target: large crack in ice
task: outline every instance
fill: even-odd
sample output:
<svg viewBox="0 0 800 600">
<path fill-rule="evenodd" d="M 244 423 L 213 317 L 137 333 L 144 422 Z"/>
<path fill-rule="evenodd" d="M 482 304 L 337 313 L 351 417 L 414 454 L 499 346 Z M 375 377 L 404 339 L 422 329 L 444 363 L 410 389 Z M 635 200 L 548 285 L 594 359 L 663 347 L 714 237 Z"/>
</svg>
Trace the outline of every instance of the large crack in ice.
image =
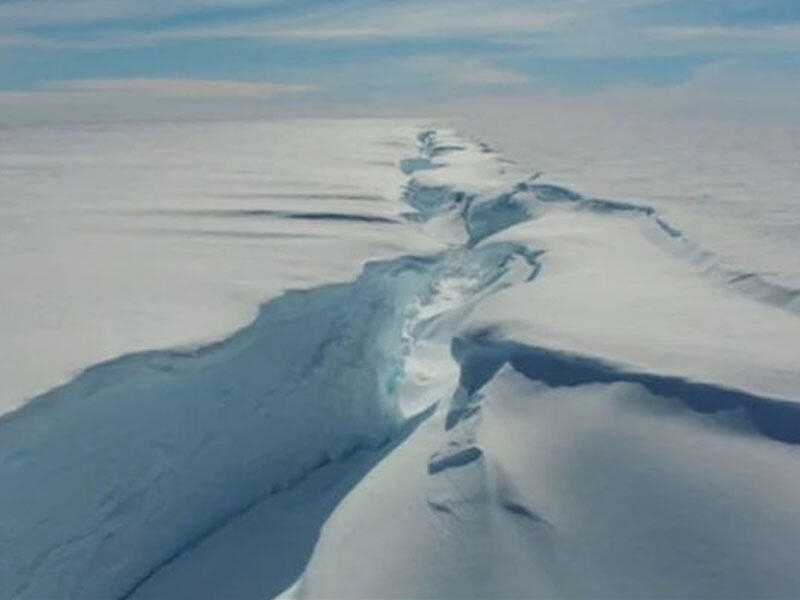
<svg viewBox="0 0 800 600">
<path fill-rule="evenodd" d="M 790 444 L 800 444 L 800 406 L 796 402 L 784 401 L 762 396 L 731 388 L 692 381 L 679 377 L 634 371 L 610 364 L 602 360 L 523 344 L 502 339 L 490 331 L 478 331 L 453 338 L 453 355 L 461 366 L 459 388 L 449 404 L 446 422 L 448 430 L 479 411 L 482 398 L 480 390 L 504 365 L 509 364 L 519 373 L 534 381 L 540 382 L 550 387 L 572 387 L 590 384 L 624 382 L 638 384 L 654 395 L 677 400 L 692 411 L 707 414 L 732 411 L 741 415 L 741 424 L 754 428 L 767 438 Z"/>
<path fill-rule="evenodd" d="M 439 160 L 462 147 L 440 143 L 433 131 L 420 134 L 420 155 L 400 162 L 409 179 L 406 194 L 411 221 L 423 223 L 450 218 L 463 236 L 449 240 L 450 248 L 434 256 L 408 257 L 368 264 L 356 281 L 287 293 L 263 305 L 254 322 L 225 340 L 196 350 L 139 353 L 96 366 L 0 420 L 0 478 L 8 491 L 0 496 L 0 594 L 4 597 L 130 597 L 183 555 L 259 506 L 308 482 L 335 463 L 340 485 L 306 521 L 308 544 L 282 571 L 271 572 L 265 595 L 278 592 L 301 574 L 319 529 L 340 498 L 442 400 L 448 400 L 447 430 L 473 419 L 480 409 L 479 388 L 507 361 L 529 377 L 557 385 L 623 379 L 672 395 L 694 397 L 698 389 L 682 390 L 686 382 L 610 370 L 606 366 L 478 336 L 455 339 L 458 326 L 483 297 L 537 277 L 540 252 L 519 244 L 490 241 L 490 235 L 535 217 L 544 204 L 563 203 L 580 210 L 627 213 L 651 219 L 666 239 L 689 244 L 648 207 L 583 197 L 564 188 L 538 183 L 535 176 L 489 198 L 445 185 L 424 185 L 415 174 L 440 169 Z M 794 424 L 787 430 L 782 424 L 788 408 L 721 391 L 719 410 L 737 407 L 756 412 L 754 420 L 769 436 L 796 443 Z M 465 437 L 430 463 L 431 475 L 481 461 L 483 452 Z M 739 275 L 729 283 L 792 310 L 797 297 L 792 291 L 758 287 L 756 276 Z M 505 490 L 500 496 L 507 513 L 540 526 L 545 520 Z M 447 503 L 434 498 L 432 508 L 449 511 Z M 350 460 L 369 453 L 371 459 Z M 714 391 L 703 387 L 703 398 Z"/>
<path fill-rule="evenodd" d="M 369 264 L 354 282 L 290 292 L 263 305 L 253 323 L 223 341 L 193 350 L 137 353 L 89 368 L 74 380 L 39 397 L 0 420 L 0 476 L 7 491 L 0 498 L 3 561 L 0 570 L 0 595 L 7 597 L 129 597 L 162 568 L 264 500 L 292 488 L 318 469 L 364 450 L 379 453 L 408 426 L 408 420 L 442 398 L 425 371 L 431 352 L 447 358 L 453 328 L 478 300 L 498 290 L 533 277 L 538 269 L 537 254 L 518 244 L 500 243 L 452 248 L 436 256 L 403 258 Z M 409 186 L 408 201 L 415 209 L 439 197 L 441 191 Z M 426 165 L 429 157 L 454 149 L 429 149 L 414 167 Z M 445 209 L 434 200 L 423 220 Z"/>
</svg>

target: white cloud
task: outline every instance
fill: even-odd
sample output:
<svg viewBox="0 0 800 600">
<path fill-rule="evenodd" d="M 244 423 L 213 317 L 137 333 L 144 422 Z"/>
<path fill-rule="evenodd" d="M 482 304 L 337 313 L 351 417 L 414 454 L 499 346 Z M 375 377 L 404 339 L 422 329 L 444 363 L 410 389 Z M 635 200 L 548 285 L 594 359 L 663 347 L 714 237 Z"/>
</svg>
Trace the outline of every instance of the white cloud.
<svg viewBox="0 0 800 600">
<path fill-rule="evenodd" d="M 15 35 L 6 35 L 0 34 L 0 47 L 9 47 L 20 46 L 25 45 L 32 42 L 35 44 L 36 40 L 29 40 L 23 36 Z"/>
<path fill-rule="evenodd" d="M 687 52 L 710 51 L 746 54 L 800 50 L 800 24 L 795 23 L 745 27 L 739 26 L 667 26 L 646 28 L 642 30 L 655 42 L 680 48 Z"/>
<path fill-rule="evenodd" d="M 286 0 L 14 0 L 0 3 L 0 46 L 84 47 L 89 48 L 151 45 L 169 41 L 216 39 L 280 40 L 289 43 L 361 43 L 385 40 L 443 39 L 475 39 L 503 44 L 537 58 L 616 58 L 620 57 L 687 56 L 700 53 L 737 56 L 800 51 L 800 23 L 765 26 L 659 26 L 636 24 L 626 18 L 629 10 L 667 3 L 671 0 L 460 0 L 369 2 L 346 1 L 326 3 L 314 9 L 287 14 L 242 18 L 201 25 L 185 25 L 154 29 L 141 24 L 125 32 L 97 28 L 78 37 L 56 38 L 30 31 L 30 26 L 126 19 L 154 18 L 212 8 L 227 8 L 275 4 Z"/>
<path fill-rule="evenodd" d="M 539 58 L 567 58 L 582 59 L 644 57 L 720 56 L 741 57 L 800 52 L 800 24 L 794 23 L 766 26 L 638 26 L 621 24 L 606 18 L 598 18 L 593 24 L 545 36 L 527 35 L 512 35 L 500 40 L 513 47 L 516 52 L 524 52 L 529 56 Z"/>
<path fill-rule="evenodd" d="M 521 33 L 544 32 L 553 29 L 562 17 L 536 4 L 520 5 L 515 2 L 501 6 L 497 3 L 484 0 L 444 0 L 436 2 L 407 2 L 346 5 L 333 10 L 329 7 L 310 13 L 297 16 L 252 20 L 221 25 L 175 28 L 169 30 L 131 35 L 126 42 L 137 40 L 148 43 L 165 40 L 231 38 L 283 40 L 289 42 L 339 43 L 357 43 L 365 41 L 431 38 L 476 38 L 506 34 L 510 32 Z"/>
<path fill-rule="evenodd" d="M 216 39 L 280 40 L 288 43 L 353 44 L 386 40 L 440 39 L 466 39 L 490 41 L 526 52 L 537 58 L 616 58 L 620 57 L 687 56 L 699 53 L 742 56 L 767 53 L 800 51 L 800 25 L 795 23 L 769 26 L 659 26 L 635 24 L 625 17 L 630 10 L 670 2 L 666 0 L 461 0 L 370 2 L 332 2 L 308 11 L 198 25 L 186 25 L 155 29 L 142 25 L 126 32 L 105 30 L 101 27 L 76 39 L 48 38 L 44 33 L 35 37 L 25 26 L 40 24 L 126 18 L 155 17 L 194 11 L 203 8 L 272 4 L 278 0 L 39 0 L 16 0 L 0 5 L 0 35 L 6 34 L 4 45 L 83 47 L 93 48 L 151 45 L 169 41 Z"/>
<path fill-rule="evenodd" d="M 278 0 L 11 0 L 0 4 L 0 20 L 7 28 L 49 25 L 62 25 L 134 18 L 155 18 L 192 12 L 212 8 L 232 8 L 273 4 Z"/>
<path fill-rule="evenodd" d="M 457 31 L 464 32 L 537 29 L 550 24 L 554 4 L 548 0 L 530 3 L 514 1 L 499 2 L 495 0 L 441 0 L 433 3 L 417 0 L 409 2 L 376 2 L 369 4 L 358 2 L 337 2 L 300 15 L 266 18 L 257 27 L 250 27 L 251 20 L 240 21 L 237 26 L 203 27 L 184 30 L 210 33 L 216 30 L 247 33 L 267 30 L 299 38 L 338 38 L 376 34 L 410 37 L 435 31 Z M 166 16 L 213 8 L 224 9 L 275 4 L 281 0 L 13 0 L 0 4 L 0 20 L 6 29 L 31 26 L 95 22 L 109 20 Z M 574 4 L 576 0 L 564 0 L 564 4 Z"/>
<path fill-rule="evenodd" d="M 82 42 L 69 41 L 64 44 L 113 45 L 148 44 L 166 40 L 232 38 L 276 39 L 285 41 L 339 43 L 375 40 L 433 38 L 487 38 L 573 31 L 579 23 L 590 24 L 602 15 L 609 18 L 621 11 L 632 7 L 651 4 L 659 0 L 608 0 L 602 3 L 579 0 L 440 0 L 434 1 L 413 0 L 400 2 L 340 2 L 328 4 L 312 11 L 286 16 L 275 16 L 233 21 L 221 24 L 183 26 L 154 31 L 144 28 L 136 32 L 124 34 L 99 32 L 86 36 Z M 10 5 L 18 7 L 19 14 L 4 14 L 0 4 L 0 18 L 11 24 L 24 22 L 35 23 L 37 19 L 59 21 L 143 16 L 177 12 L 199 7 L 196 3 L 180 0 L 176 3 L 157 3 L 152 11 L 143 10 L 152 2 L 134 3 L 128 0 L 76 0 L 74 4 L 58 0 L 28 0 Z M 200 0 L 201 6 L 222 5 L 221 0 Z M 257 4 L 256 0 L 234 0 L 234 4 Z M 29 2 L 32 7 L 47 7 L 37 10 L 22 10 Z"/>
<path fill-rule="evenodd" d="M 697 69 L 688 81 L 673 86 L 643 85 L 620 85 L 604 89 L 588 97 L 589 101 L 631 112 L 644 112 L 677 115 L 683 118 L 696 118 L 706 120 L 722 119 L 794 122 L 800 121 L 800 75 L 779 69 L 767 68 L 762 64 L 747 60 L 727 59 L 710 63 Z"/>
<path fill-rule="evenodd" d="M 763 62 L 739 59 L 726 59 L 707 64 L 697 69 L 687 81 L 674 85 L 634 84 L 630 83 L 614 85 L 586 94 L 567 94 L 554 90 L 526 91 L 509 93 L 505 90 L 490 90 L 484 94 L 472 94 L 438 105 L 445 118 L 455 114 L 487 118 L 492 114 L 500 121 L 511 123 L 516 119 L 543 122 L 556 128 L 563 123 L 565 132 L 576 131 L 573 121 L 580 118 L 593 126 L 605 123 L 610 127 L 622 121 L 633 127 L 638 122 L 670 122 L 702 126 L 717 122 L 735 123 L 737 127 L 749 124 L 774 125 L 783 128 L 800 126 L 800 74 L 766 66 Z M 657 146 L 658 139 L 651 142 Z"/>
<path fill-rule="evenodd" d="M 423 57 L 406 62 L 406 68 L 413 73 L 435 81 L 445 86 L 464 87 L 489 87 L 506 86 L 530 82 L 530 78 L 521 73 L 494 65 L 486 60 L 478 58 Z"/>
<path fill-rule="evenodd" d="M 302 93 L 314 90 L 313 86 L 298 84 L 274 83 L 258 83 L 231 81 L 177 79 L 100 79 L 96 80 L 73 80 L 48 84 L 40 94 L 48 94 L 57 93 L 84 96 L 133 96 L 157 98 L 196 98 L 200 99 L 219 98 L 266 98 L 286 94 Z"/>
<path fill-rule="evenodd" d="M 360 101 L 408 103 L 421 98 L 444 98 L 437 86 L 455 89 L 452 99 L 469 95 L 525 92 L 531 78 L 502 64 L 517 65 L 526 59 L 614 59 L 630 57 L 713 57 L 733 59 L 696 72 L 694 78 L 681 86 L 618 86 L 601 91 L 607 102 L 638 104 L 682 106 L 689 113 L 695 105 L 728 107 L 732 110 L 776 104 L 787 106 L 800 96 L 792 78 L 780 73 L 765 74 L 745 62 L 768 64 L 774 56 L 800 52 L 800 23 L 744 26 L 655 26 L 642 24 L 642 15 L 635 22 L 627 11 L 674 0 L 418 0 L 366 1 L 344 0 L 316 5 L 314 9 L 294 11 L 286 0 L 280 15 L 215 22 L 204 19 L 204 24 L 150 28 L 134 21 L 122 28 L 93 27 L 79 35 L 51 36 L 22 27 L 14 29 L 19 23 L 74 22 L 94 19 L 165 15 L 215 6 L 238 6 L 274 3 L 280 0 L 91 0 L 0 0 L 0 47 L 40 45 L 51 51 L 67 46 L 96 48 L 156 44 L 173 41 L 217 39 L 277 40 L 290 44 L 361 44 L 385 41 L 404 42 L 402 57 L 392 58 L 386 48 L 376 47 L 370 57 L 360 54 L 333 61 L 305 61 L 299 66 L 265 56 L 264 67 L 295 80 L 292 68 L 303 69 L 329 91 L 322 100 L 312 95 L 302 99 L 305 105 Z M 311 86 L 187 80 L 113 80 L 61 82 L 15 96 L 15 106 L 67 103 L 83 106 L 103 103 L 132 104 L 132 98 L 177 100 L 194 103 L 261 101 L 311 91 Z M 418 40 L 442 40 L 442 55 L 407 59 Z M 459 58 L 455 48 L 467 48 L 471 58 Z M 0 109 L 9 104 L 11 95 L 0 95 Z M 485 57 L 477 57 L 488 42 L 494 44 Z M 7 53 L 7 62 L 17 60 L 14 53 Z M 659 72 L 647 79 L 658 80 Z M 419 44 L 420 52 L 430 44 Z"/>
<path fill-rule="evenodd" d="M 255 83 L 228 81 L 177 79 L 107 79 L 103 80 L 82 80 L 55 82 L 33 91 L 0 91 L 0 121 L 11 123 L 37 122 L 94 121 L 159 118 L 168 119 L 179 118 L 183 119 L 227 117 L 235 118 L 262 115 L 274 108 L 272 101 L 309 92 L 318 88 L 310 85 L 278 83 Z"/>
</svg>

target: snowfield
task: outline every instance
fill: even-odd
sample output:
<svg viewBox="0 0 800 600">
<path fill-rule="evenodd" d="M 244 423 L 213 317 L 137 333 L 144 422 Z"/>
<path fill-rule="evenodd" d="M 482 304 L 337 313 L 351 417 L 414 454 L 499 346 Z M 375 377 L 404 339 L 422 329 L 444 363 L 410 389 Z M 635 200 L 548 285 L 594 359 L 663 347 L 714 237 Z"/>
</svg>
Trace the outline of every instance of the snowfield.
<svg viewBox="0 0 800 600">
<path fill-rule="evenodd" d="M 3 298 L 5 413 L 0 420 L 0 597 L 151 598 L 792 597 L 800 585 L 795 563 L 800 547 L 800 293 L 789 282 L 734 265 L 665 217 L 660 207 L 586 196 L 518 168 L 486 145 L 449 129 L 421 127 L 411 121 L 340 121 L 244 123 L 231 135 L 220 124 L 70 133 L 71 158 L 52 150 L 57 130 L 4 131 L 16 149 L 0 159 L 13 167 L 3 211 L 3 278 L 20 283 Z M 46 169 L 73 183 L 53 198 L 51 185 L 34 186 Z M 135 174 L 135 186 L 116 192 L 115 169 Z M 165 164 L 157 176 L 142 166 L 153 147 Z M 40 320 L 67 305 L 73 313 L 68 319 Z M 203 343 L 237 326 L 242 328 L 222 341 Z M 97 363 L 70 380 L 70 372 Z"/>
<path fill-rule="evenodd" d="M 405 177 L 397 167 L 397 159 L 415 152 L 416 125 L 401 121 L 318 120 L 257 123 L 138 123 L 109 126 L 49 126 L 0 129 L 0 278 L 13 284 L 4 288 L 0 325 L 4 340 L 0 347 L 0 413 L 69 379 L 89 365 L 135 351 L 200 344 L 218 340 L 253 320 L 261 303 L 289 289 L 302 289 L 354 279 L 367 261 L 436 251 L 440 244 L 404 225 L 400 216 L 407 208 L 400 198 Z"/>
</svg>

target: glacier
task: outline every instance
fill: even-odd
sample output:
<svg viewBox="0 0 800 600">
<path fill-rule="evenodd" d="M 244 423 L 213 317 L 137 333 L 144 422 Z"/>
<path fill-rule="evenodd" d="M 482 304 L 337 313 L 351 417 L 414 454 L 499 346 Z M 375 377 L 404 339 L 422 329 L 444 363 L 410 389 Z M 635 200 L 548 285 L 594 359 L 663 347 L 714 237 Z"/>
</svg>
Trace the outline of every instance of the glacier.
<svg viewBox="0 0 800 600">
<path fill-rule="evenodd" d="M 154 206 L 123 217 L 201 237 L 220 236 L 219 223 L 236 223 L 235 237 L 275 235 L 287 227 L 293 239 L 270 272 L 272 294 L 250 323 L 218 342 L 113 356 L 0 417 L 0 554 L 0 595 L 13 598 L 384 597 L 785 597 L 800 585 L 792 560 L 800 547 L 800 351 L 799 291 L 723 262 L 649 205 L 590 197 L 523 172 L 487 145 L 453 130 L 401 123 L 388 141 L 363 132 L 351 152 L 376 169 L 372 186 L 402 189 L 390 203 L 362 190 L 304 192 L 301 206 L 248 189 L 232 194 L 237 206 Z M 323 265 L 357 247 L 335 274 L 309 271 L 298 290 L 276 270 L 310 255 Z M 325 124 L 337 141 L 353 124 Z M 344 239 L 323 247 L 315 237 L 333 233 Z M 276 221 L 270 232 L 252 227 Z M 375 166 L 376 147 L 386 154 Z M 344 179 L 360 175 L 352 166 Z"/>
</svg>

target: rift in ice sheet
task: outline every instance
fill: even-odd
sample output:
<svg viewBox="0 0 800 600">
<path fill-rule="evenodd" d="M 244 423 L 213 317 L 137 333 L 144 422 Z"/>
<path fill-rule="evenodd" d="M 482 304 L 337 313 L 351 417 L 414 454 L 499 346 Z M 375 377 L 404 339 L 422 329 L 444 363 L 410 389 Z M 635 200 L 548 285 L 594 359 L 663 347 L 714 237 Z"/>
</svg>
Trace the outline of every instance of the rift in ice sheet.
<svg viewBox="0 0 800 600">
<path fill-rule="evenodd" d="M 97 132 L 76 126 L 56 134 L 105 161 L 75 167 L 66 215 L 45 204 L 28 240 L 17 238 L 0 257 L 2 268 L 22 272 L 64 258 L 54 283 L 37 281 L 5 302 L 6 351 L 40 349 L 35 368 L 7 359 L 0 437 L 0 596 L 14 598 L 411 597 L 789 597 L 800 587 L 795 558 L 800 550 L 800 304 L 792 286 L 726 262 L 664 214 L 663 205 L 589 197 L 509 162 L 490 147 L 445 127 L 429 128 L 407 120 L 308 120 L 246 124 L 126 125 Z M 129 162 L 130 142 L 145 150 L 158 139 L 178 152 L 171 171 L 146 177 Z M 113 167 L 150 199 L 105 199 L 104 173 Z M 75 301 L 74 313 L 58 312 L 54 301 L 28 302 L 51 284 Z M 57 136 L 45 128 L 25 142 L 37 150 Z M 41 169 L 66 160 L 42 155 Z"/>
</svg>

